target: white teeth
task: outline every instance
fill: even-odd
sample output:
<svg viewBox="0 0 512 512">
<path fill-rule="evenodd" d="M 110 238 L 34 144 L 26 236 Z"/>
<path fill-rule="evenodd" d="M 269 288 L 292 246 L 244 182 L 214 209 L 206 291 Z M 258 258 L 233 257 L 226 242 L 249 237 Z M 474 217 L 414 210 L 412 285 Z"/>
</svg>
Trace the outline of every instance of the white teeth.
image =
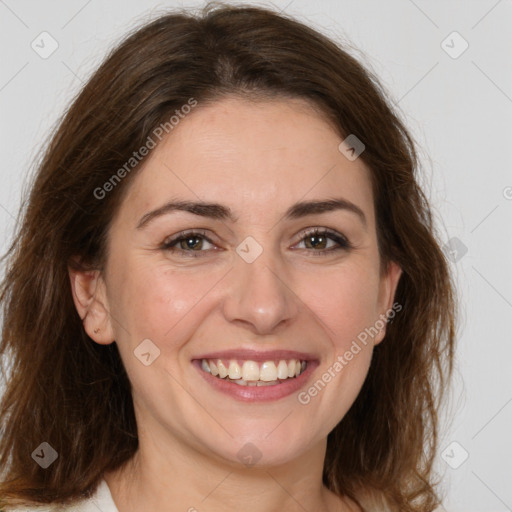
<svg viewBox="0 0 512 512">
<path fill-rule="evenodd" d="M 277 378 L 281 379 L 285 379 L 288 378 L 288 366 L 285 360 L 280 360 L 277 369 Z"/>
<path fill-rule="evenodd" d="M 217 362 L 217 366 L 220 378 L 224 378 L 228 375 L 228 371 L 220 359 Z"/>
<path fill-rule="evenodd" d="M 260 386 L 269 386 L 273 385 L 278 384 L 278 382 L 277 380 L 265 382 L 260 380 L 261 381 L 257 381 L 256 385 L 259 387 Z"/>
<path fill-rule="evenodd" d="M 280 360 L 277 364 L 273 361 L 266 361 L 260 364 L 254 361 L 248 360 L 243 362 L 241 367 L 236 360 L 230 360 L 227 368 L 221 359 L 209 360 L 203 359 L 201 362 L 201 368 L 206 372 L 223 379 L 228 378 L 239 385 L 246 386 L 252 386 L 275 385 L 286 379 L 297 377 L 307 369 L 307 362 L 294 359 L 288 360 Z"/>
<path fill-rule="evenodd" d="M 242 379 L 245 381 L 255 381 L 259 380 L 260 376 L 260 371 L 259 367 L 257 363 L 253 361 L 244 361 L 242 368 Z"/>
<path fill-rule="evenodd" d="M 267 361 L 262 364 L 260 370 L 260 380 L 266 382 L 275 381 L 277 378 L 277 369 L 275 363 L 272 361 Z"/>
<path fill-rule="evenodd" d="M 209 362 L 209 367 L 212 375 L 217 376 L 219 375 L 219 371 L 217 365 L 212 361 Z M 205 361 L 207 360 L 202 360 Z"/>
<path fill-rule="evenodd" d="M 233 380 L 240 379 L 242 376 L 241 368 L 240 367 L 236 361 L 230 361 L 229 366 L 228 374 L 229 378 Z"/>
</svg>

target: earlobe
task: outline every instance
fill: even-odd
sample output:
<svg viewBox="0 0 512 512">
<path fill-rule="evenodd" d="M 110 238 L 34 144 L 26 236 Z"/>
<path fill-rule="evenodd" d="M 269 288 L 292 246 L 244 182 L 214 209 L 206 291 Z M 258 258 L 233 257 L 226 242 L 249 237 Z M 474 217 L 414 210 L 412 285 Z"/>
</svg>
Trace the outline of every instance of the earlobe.
<svg viewBox="0 0 512 512">
<path fill-rule="evenodd" d="M 374 345 L 376 345 L 384 339 L 386 332 L 387 320 L 383 319 L 388 315 L 390 311 L 394 311 L 393 305 L 395 300 L 395 294 L 402 272 L 401 267 L 395 262 L 391 261 L 388 265 L 386 274 L 381 278 L 381 285 L 379 305 L 380 316 L 378 322 L 384 325 L 374 339 Z"/>
<path fill-rule="evenodd" d="M 86 333 L 96 342 L 100 344 L 111 344 L 114 340 L 114 336 L 109 313 L 104 281 L 99 270 L 78 270 L 70 266 L 68 270 L 74 304 L 81 319 Z"/>
</svg>

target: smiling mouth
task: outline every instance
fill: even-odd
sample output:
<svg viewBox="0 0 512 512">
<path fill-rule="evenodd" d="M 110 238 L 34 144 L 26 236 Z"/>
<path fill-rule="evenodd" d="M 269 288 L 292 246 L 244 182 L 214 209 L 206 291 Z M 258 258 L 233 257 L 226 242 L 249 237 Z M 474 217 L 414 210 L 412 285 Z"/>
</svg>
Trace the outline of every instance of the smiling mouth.
<svg viewBox="0 0 512 512">
<path fill-rule="evenodd" d="M 260 363 L 250 360 L 240 361 L 234 360 L 224 361 L 220 359 L 202 359 L 200 367 L 205 372 L 219 379 L 237 384 L 241 386 L 274 386 L 296 378 L 304 372 L 308 365 L 307 361 L 298 359 L 291 359 L 271 360 Z"/>
</svg>

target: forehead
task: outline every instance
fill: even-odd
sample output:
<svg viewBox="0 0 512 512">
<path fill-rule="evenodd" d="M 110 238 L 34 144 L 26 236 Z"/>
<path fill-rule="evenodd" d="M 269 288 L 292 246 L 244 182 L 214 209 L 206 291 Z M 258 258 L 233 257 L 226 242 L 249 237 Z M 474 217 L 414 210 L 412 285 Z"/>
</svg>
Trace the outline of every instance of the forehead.
<svg viewBox="0 0 512 512">
<path fill-rule="evenodd" d="M 373 201 L 369 171 L 360 158 L 350 162 L 338 149 L 342 139 L 325 117 L 303 100 L 289 99 L 252 101 L 236 98 L 227 98 L 204 106 L 199 105 L 178 124 L 146 158 L 142 168 L 134 179 L 124 201 L 125 213 L 134 216 L 171 198 L 210 200 L 227 204 L 239 216 L 249 215 L 253 211 L 284 210 L 291 204 L 301 200 L 335 197 L 343 197 L 357 204 L 366 212 L 371 223 L 373 215 Z"/>
</svg>

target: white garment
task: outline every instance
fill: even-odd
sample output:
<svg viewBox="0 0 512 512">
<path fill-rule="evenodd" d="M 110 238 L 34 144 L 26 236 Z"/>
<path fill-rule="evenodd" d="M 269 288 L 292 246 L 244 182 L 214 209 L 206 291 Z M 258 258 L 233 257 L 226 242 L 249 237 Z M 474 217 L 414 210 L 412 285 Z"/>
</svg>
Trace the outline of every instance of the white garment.
<svg viewBox="0 0 512 512">
<path fill-rule="evenodd" d="M 71 505 L 45 505 L 28 507 L 26 506 L 18 506 L 14 508 L 5 509 L 6 512 L 119 512 L 113 500 L 108 486 L 106 481 L 102 479 L 95 492 L 90 498 L 79 501 L 75 504 Z"/>
<path fill-rule="evenodd" d="M 102 479 L 94 495 L 87 499 L 80 501 L 73 505 L 46 505 L 30 507 L 22 506 L 5 509 L 5 512 L 119 512 L 114 502 L 106 481 Z M 391 512 L 390 508 L 377 499 L 369 496 L 363 497 L 359 497 L 360 504 L 368 511 L 374 512 Z M 446 512 L 446 509 L 440 506 L 433 512 Z"/>
</svg>

